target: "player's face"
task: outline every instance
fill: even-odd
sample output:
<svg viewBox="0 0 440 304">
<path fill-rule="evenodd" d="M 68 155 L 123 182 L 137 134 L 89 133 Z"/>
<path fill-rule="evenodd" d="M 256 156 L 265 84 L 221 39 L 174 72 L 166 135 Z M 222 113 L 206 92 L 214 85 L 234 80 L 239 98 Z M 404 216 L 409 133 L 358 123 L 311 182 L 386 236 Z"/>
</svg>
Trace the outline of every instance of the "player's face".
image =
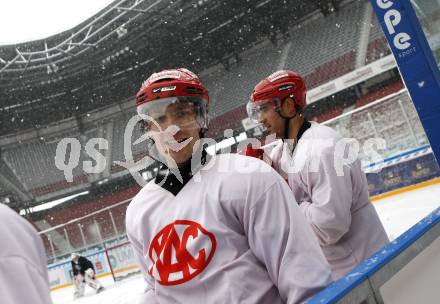
<svg viewBox="0 0 440 304">
<path fill-rule="evenodd" d="M 283 138 L 284 134 L 284 120 L 280 116 L 275 110 L 275 106 L 272 101 L 262 104 L 259 107 L 260 112 L 259 117 L 259 122 L 264 125 L 267 130 L 268 134 L 275 134 L 277 138 Z"/>
<path fill-rule="evenodd" d="M 194 105 L 190 103 L 181 102 L 168 105 L 161 115 L 154 118 L 157 123 L 152 123 L 150 129 L 158 149 L 161 154 L 166 158 L 169 166 L 173 163 L 168 161 L 172 159 L 177 165 L 184 163 L 191 158 L 195 142 L 199 139 L 199 133 L 200 127 L 197 118 L 197 112 Z"/>
</svg>

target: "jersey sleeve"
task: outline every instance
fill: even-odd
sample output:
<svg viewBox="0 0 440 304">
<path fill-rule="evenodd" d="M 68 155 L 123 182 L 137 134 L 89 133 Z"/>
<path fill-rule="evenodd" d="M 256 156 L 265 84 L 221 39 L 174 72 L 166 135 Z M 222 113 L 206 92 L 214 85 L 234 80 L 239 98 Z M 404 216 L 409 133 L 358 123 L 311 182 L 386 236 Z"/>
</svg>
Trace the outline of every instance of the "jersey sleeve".
<svg viewBox="0 0 440 304">
<path fill-rule="evenodd" d="M 47 304 L 51 304 L 51 302 L 47 274 L 43 273 L 36 268 L 36 266 L 28 262 L 23 258 L 19 256 L 10 257 L 2 258 L 0 265 L 0 284 L 2 292 L 1 293 L 1 303 L 24 303 Z"/>
<path fill-rule="evenodd" d="M 300 208 L 314 231 L 321 245 L 332 245 L 339 241 L 349 230 L 351 223 L 352 185 L 352 179 L 349 165 L 342 165 L 342 173 L 337 174 L 334 165 L 334 154 L 329 152 L 321 154 L 318 162 L 309 165 L 302 173 L 302 179 L 308 181 L 311 202 L 306 201 L 300 202 Z M 311 166 L 315 166 L 318 164 L 316 169 L 311 169 Z"/>
<path fill-rule="evenodd" d="M 302 303 L 318 291 L 326 287 L 331 281 L 331 272 L 314 234 L 302 215 L 290 189 L 280 177 L 278 181 L 266 190 L 249 210 L 245 211 L 245 219 L 244 224 L 250 247 L 255 256 L 264 264 L 272 281 L 276 285 L 283 300 L 287 303 Z"/>
<path fill-rule="evenodd" d="M 271 161 L 271 166 L 281 175 L 285 178 L 284 176 L 284 172 L 280 169 L 281 167 L 280 160 L 282 155 L 283 147 L 283 143 L 281 142 L 282 143 L 278 143 L 271 151 L 269 156 Z"/>
</svg>

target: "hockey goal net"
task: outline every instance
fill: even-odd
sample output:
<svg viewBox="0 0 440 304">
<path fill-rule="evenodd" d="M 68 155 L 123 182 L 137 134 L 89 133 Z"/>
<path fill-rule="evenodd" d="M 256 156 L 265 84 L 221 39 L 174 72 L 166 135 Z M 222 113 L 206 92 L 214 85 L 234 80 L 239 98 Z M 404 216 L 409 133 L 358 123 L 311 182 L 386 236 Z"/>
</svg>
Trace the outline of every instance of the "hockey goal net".
<svg viewBox="0 0 440 304">
<path fill-rule="evenodd" d="M 136 262 L 133 249 L 129 242 L 123 243 L 106 249 L 105 253 L 114 280 L 117 281 L 133 275 L 140 273 L 140 269 Z"/>
</svg>

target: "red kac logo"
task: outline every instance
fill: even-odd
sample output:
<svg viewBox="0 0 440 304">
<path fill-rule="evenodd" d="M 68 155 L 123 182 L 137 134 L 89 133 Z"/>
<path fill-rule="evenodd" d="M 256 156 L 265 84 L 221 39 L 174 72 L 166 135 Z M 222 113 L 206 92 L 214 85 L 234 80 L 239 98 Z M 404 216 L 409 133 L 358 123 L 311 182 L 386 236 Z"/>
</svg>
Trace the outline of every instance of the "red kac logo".
<svg viewBox="0 0 440 304">
<path fill-rule="evenodd" d="M 155 278 L 161 285 L 178 285 L 186 282 L 192 279 L 202 272 L 211 261 L 216 249 L 216 240 L 214 235 L 206 230 L 197 222 L 186 220 L 177 220 L 172 223 L 164 227 L 153 239 L 149 248 L 149 259 L 153 262 L 153 266 L 149 270 L 149 274 Z"/>
</svg>

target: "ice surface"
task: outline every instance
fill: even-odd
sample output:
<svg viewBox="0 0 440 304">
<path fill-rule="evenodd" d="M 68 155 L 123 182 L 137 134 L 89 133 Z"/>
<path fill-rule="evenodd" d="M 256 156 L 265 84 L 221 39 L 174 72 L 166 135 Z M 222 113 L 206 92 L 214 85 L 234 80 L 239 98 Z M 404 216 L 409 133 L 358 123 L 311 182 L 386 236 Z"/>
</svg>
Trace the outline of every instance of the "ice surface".
<svg viewBox="0 0 440 304">
<path fill-rule="evenodd" d="M 391 240 L 395 239 L 408 229 L 414 225 L 440 206 L 440 185 L 433 185 L 421 188 L 399 194 L 372 202 L 376 209 L 388 235 Z"/>
<path fill-rule="evenodd" d="M 145 287 L 145 283 L 140 274 L 115 283 L 110 275 L 99 280 L 105 288 L 101 293 L 97 294 L 88 285 L 86 288 L 85 296 L 75 300 L 73 298 L 73 286 L 68 287 L 53 291 L 52 294 L 53 304 L 68 304 L 72 303 L 77 304 L 137 304 Z"/>
</svg>

